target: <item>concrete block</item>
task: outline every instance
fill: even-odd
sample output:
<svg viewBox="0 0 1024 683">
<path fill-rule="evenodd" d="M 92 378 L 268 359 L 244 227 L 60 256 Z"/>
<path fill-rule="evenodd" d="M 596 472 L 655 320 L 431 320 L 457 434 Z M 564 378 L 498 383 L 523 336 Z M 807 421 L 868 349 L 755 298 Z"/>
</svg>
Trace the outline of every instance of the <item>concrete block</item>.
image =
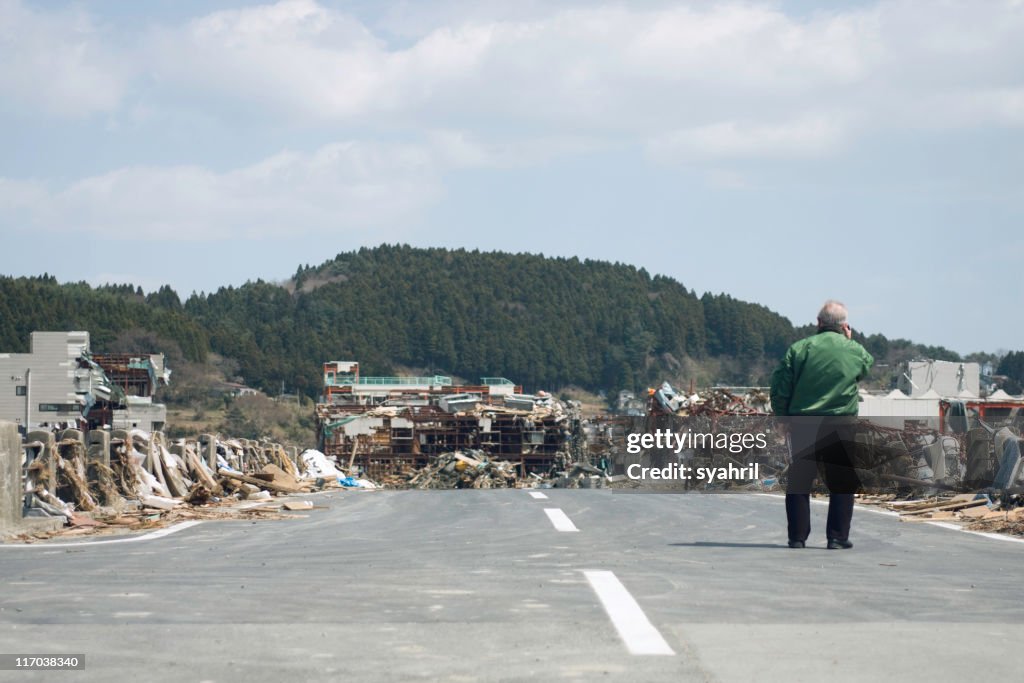
<svg viewBox="0 0 1024 683">
<path fill-rule="evenodd" d="M 201 457 L 205 458 L 207 464 L 213 471 L 217 471 L 217 440 L 215 436 L 210 434 L 204 434 L 199 437 L 199 442 L 201 450 Z"/>
<path fill-rule="evenodd" d="M 26 466 L 38 458 L 46 458 L 48 462 L 48 492 L 54 495 L 56 494 L 57 471 L 57 453 L 55 443 L 55 437 L 52 432 L 44 430 L 38 430 L 27 433 L 25 444 L 43 444 L 30 446 L 24 449 Z"/>
<path fill-rule="evenodd" d="M 59 441 L 74 440 L 79 441 L 84 446 L 86 443 L 84 433 L 77 429 L 66 429 L 61 432 Z"/>
<path fill-rule="evenodd" d="M 20 436 L 14 423 L 3 421 L 0 425 L 0 529 L 9 529 L 19 525 L 22 517 L 23 498 L 22 467 L 23 451 Z"/>
<path fill-rule="evenodd" d="M 88 433 L 87 462 L 98 462 L 103 464 L 104 466 L 109 467 L 111 458 L 111 436 L 110 432 L 102 430 L 93 430 Z"/>
<path fill-rule="evenodd" d="M 941 442 L 937 441 L 928 445 L 924 450 L 928 463 L 933 471 L 935 480 L 940 480 L 946 478 L 946 463 L 945 450 Z"/>
<path fill-rule="evenodd" d="M 991 486 L 996 472 L 995 463 L 991 454 L 992 438 L 984 428 L 977 428 L 969 431 L 967 437 L 967 463 L 965 477 L 965 482 L 968 487 L 981 489 Z"/>
<path fill-rule="evenodd" d="M 1011 433 L 1008 437 L 1001 440 L 1002 448 L 1000 452 L 1000 466 L 994 481 L 995 489 L 1005 489 L 1015 484 L 1020 473 L 1022 464 L 1022 459 L 1019 439 Z"/>
</svg>

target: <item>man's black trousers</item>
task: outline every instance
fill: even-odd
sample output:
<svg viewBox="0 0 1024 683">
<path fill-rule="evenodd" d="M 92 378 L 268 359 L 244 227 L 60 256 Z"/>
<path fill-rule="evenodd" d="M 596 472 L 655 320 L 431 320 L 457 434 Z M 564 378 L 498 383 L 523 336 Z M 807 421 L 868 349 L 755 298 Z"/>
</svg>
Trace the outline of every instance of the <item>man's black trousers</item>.
<svg viewBox="0 0 1024 683">
<path fill-rule="evenodd" d="M 826 526 L 826 539 L 848 541 L 854 502 L 854 496 L 860 485 L 853 466 L 854 435 L 856 427 L 856 417 L 790 417 L 790 440 L 793 458 L 788 471 L 786 502 L 789 541 L 806 541 L 810 533 L 810 493 L 815 479 L 821 474 L 830 493 L 828 516 Z"/>
</svg>

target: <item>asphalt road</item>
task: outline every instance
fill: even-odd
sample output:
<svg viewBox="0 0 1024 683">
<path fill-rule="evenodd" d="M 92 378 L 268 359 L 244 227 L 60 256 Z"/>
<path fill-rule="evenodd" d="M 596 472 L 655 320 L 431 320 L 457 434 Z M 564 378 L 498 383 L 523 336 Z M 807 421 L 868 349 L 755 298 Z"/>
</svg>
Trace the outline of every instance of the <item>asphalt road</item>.
<svg viewBox="0 0 1024 683">
<path fill-rule="evenodd" d="M 290 521 L 205 522 L 162 537 L 124 543 L 0 547 L 0 650 L 4 653 L 85 653 L 85 670 L 58 672 L 0 671 L 1 681 L 547 681 L 930 681 L 1019 678 L 1016 644 L 1024 617 L 1024 545 L 913 523 L 857 509 L 849 552 L 824 549 L 824 505 L 813 505 L 812 547 L 797 551 L 786 548 L 782 499 L 760 495 L 630 494 L 599 490 L 548 490 L 542 500 L 523 490 L 430 492 L 338 492 L 305 497 L 329 507 Z"/>
</svg>

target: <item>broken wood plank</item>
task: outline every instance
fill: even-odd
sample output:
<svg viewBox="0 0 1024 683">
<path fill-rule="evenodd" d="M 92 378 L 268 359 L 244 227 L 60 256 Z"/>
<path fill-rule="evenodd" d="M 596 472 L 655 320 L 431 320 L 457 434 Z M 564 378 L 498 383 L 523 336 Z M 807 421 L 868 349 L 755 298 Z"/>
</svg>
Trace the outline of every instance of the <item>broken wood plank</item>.
<svg viewBox="0 0 1024 683">
<path fill-rule="evenodd" d="M 73 512 L 72 511 L 70 519 L 70 525 L 74 527 L 101 527 L 106 525 L 102 522 L 98 521 L 86 515 Z"/>
<path fill-rule="evenodd" d="M 886 504 L 892 508 L 911 508 L 915 506 L 926 506 L 943 502 L 936 499 L 931 500 L 919 499 L 912 499 L 914 500 L 898 501 L 892 501 Z"/>
<path fill-rule="evenodd" d="M 140 497 L 140 501 L 144 506 L 156 509 L 167 510 L 171 510 L 180 504 L 180 502 L 171 498 L 162 497 L 162 496 L 149 495 Z"/>
<path fill-rule="evenodd" d="M 988 500 L 984 498 L 975 500 L 951 502 L 946 504 L 918 510 L 913 510 L 900 513 L 905 516 L 919 515 L 928 512 L 936 512 L 974 507 L 988 504 Z"/>
<path fill-rule="evenodd" d="M 155 454 L 157 459 L 157 466 L 161 467 L 168 490 L 174 498 L 181 498 L 189 494 L 190 486 L 183 477 L 175 461 L 171 455 L 162 445 L 158 445 L 155 450 Z"/>
<path fill-rule="evenodd" d="M 484 462 L 470 456 L 467 456 L 458 452 L 452 454 L 456 460 L 460 461 L 471 467 L 475 468 L 481 466 Z"/>
<path fill-rule="evenodd" d="M 186 464 L 189 466 L 194 476 L 214 495 L 218 496 L 222 494 L 222 489 L 199 459 L 196 453 L 187 447 L 184 451 Z"/>
<path fill-rule="evenodd" d="M 989 510 L 988 506 L 976 506 L 971 508 L 963 509 L 960 514 L 964 517 L 971 519 L 981 518 L 988 514 Z"/>
<path fill-rule="evenodd" d="M 271 482 L 285 486 L 293 486 L 298 487 L 301 485 L 298 479 L 274 464 L 268 464 L 262 468 L 261 475 L 271 475 Z M 262 479 L 264 477 L 258 477 Z"/>
<path fill-rule="evenodd" d="M 356 456 L 359 443 L 358 435 L 353 438 L 353 445 L 346 472 L 350 475 L 352 474 L 353 470 L 354 461 Z"/>
<path fill-rule="evenodd" d="M 288 486 L 269 481 L 265 481 L 228 470 L 224 468 L 219 468 L 218 474 L 227 478 L 247 483 L 265 489 L 282 493 L 297 493 L 301 492 L 301 488 L 297 486 Z"/>
</svg>

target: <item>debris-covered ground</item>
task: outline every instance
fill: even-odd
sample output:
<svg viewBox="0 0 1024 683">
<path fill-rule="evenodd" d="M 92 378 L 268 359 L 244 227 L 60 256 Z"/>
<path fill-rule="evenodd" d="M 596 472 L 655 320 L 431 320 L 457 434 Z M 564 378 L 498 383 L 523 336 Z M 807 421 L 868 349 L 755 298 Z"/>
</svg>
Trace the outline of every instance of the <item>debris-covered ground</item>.
<svg viewBox="0 0 1024 683">
<path fill-rule="evenodd" d="M 473 448 L 432 455 L 425 467 L 377 475 L 375 482 L 361 477 L 338 460 L 313 449 L 299 454 L 274 443 L 234 439 L 167 441 L 161 432 L 125 431 L 111 433 L 108 458 L 98 457 L 93 444 L 71 429 L 48 443 L 27 443 L 25 516 L 58 519 L 65 525 L 58 531 L 25 532 L 18 541 L 58 534 L 74 536 L 144 530 L 187 519 L 279 518 L 309 508 L 286 509 L 281 498 L 332 488 L 448 489 L 637 487 L 621 473 L 631 461 L 660 466 L 670 461 L 717 466 L 758 462 L 760 475 L 757 481 L 703 485 L 703 489 L 784 491 L 788 453 L 785 438 L 773 428 L 756 391 L 742 396 L 720 389 L 679 399 L 663 387 L 653 398 L 666 403 L 661 414 L 649 415 L 617 438 L 611 426 L 596 432 L 605 448 L 600 458 L 578 458 L 568 452 L 555 453 L 550 470 L 523 475 L 524 463 L 502 459 Z M 865 491 L 859 502 L 880 505 L 896 512 L 907 522 L 938 521 L 957 523 L 969 529 L 1024 535 L 1019 437 L 1013 429 L 982 426 L 956 434 L 941 433 L 923 423 L 896 429 L 864 421 L 856 439 L 857 465 Z M 767 446 L 739 456 L 700 448 L 678 452 L 650 450 L 624 458 L 619 442 L 629 431 L 660 429 L 749 433 L 764 429 L 771 434 Z"/>
<path fill-rule="evenodd" d="M 1012 416 L 995 415 L 989 423 L 975 415 L 942 421 L 936 417 L 908 417 L 895 414 L 887 417 L 863 417 L 857 423 L 854 440 L 847 448 L 863 492 L 860 502 L 881 505 L 899 513 L 905 521 L 940 521 L 958 523 L 972 530 L 1021 533 L 1024 511 L 1024 460 L 1021 447 L 1020 422 Z M 620 444 L 614 455 L 616 473 L 635 462 L 658 467 L 673 463 L 724 465 L 728 460 L 759 462 L 760 481 L 738 485 L 727 483 L 697 486 L 678 484 L 675 489 L 739 489 L 784 490 L 791 452 L 771 412 L 766 390 L 755 388 L 714 388 L 701 391 L 679 392 L 667 382 L 651 392 L 645 416 L 631 418 L 624 435 L 667 430 L 674 435 L 703 431 L 769 434 L 767 448 L 749 451 L 740 458 L 707 449 L 691 448 L 673 452 L 669 447 L 630 453 Z M 638 487 L 637 483 L 613 477 L 615 486 Z"/>
<path fill-rule="evenodd" d="M 572 462 L 567 453 L 559 453 L 551 470 L 543 474 L 533 473 L 524 478 L 520 476 L 521 464 L 494 458 L 483 451 L 466 449 L 433 456 L 426 467 L 405 472 L 386 475 L 379 478 L 379 485 L 393 489 L 455 489 L 528 488 L 532 487 L 549 488 L 600 488 L 610 479 L 603 470 L 584 462 Z"/>
<path fill-rule="evenodd" d="M 1001 504 L 985 492 L 960 494 L 901 500 L 891 496 L 864 496 L 859 499 L 861 503 L 876 505 L 898 513 L 901 521 L 910 523 L 936 521 L 957 524 L 966 530 L 1003 533 L 1024 536 L 1024 507 L 1011 507 L 1007 504 Z"/>
<path fill-rule="evenodd" d="M 78 431 L 69 430 L 59 439 L 26 443 L 26 491 L 23 515 L 27 522 L 26 529 L 9 536 L 7 540 L 29 542 L 46 538 L 105 535 L 158 528 L 175 522 L 200 519 L 286 519 L 294 512 L 315 508 L 310 502 L 294 500 L 295 496 L 333 488 L 376 489 L 372 482 L 347 476 L 317 451 L 307 451 L 297 456 L 276 443 L 231 439 L 203 442 L 183 440 L 168 445 L 162 432 L 149 433 L 139 430 L 116 432 L 109 445 L 109 462 L 102 452 L 87 449 Z M 50 524 L 31 523 L 32 519 L 54 522 Z"/>
<path fill-rule="evenodd" d="M 491 459 L 487 454 L 477 450 L 467 450 L 441 454 L 432 458 L 427 467 L 402 474 L 392 474 L 381 479 L 381 483 L 389 488 L 402 489 L 450 489 L 473 488 L 479 489 L 500 488 L 515 488 L 518 481 L 516 466 L 507 461 Z"/>
</svg>

